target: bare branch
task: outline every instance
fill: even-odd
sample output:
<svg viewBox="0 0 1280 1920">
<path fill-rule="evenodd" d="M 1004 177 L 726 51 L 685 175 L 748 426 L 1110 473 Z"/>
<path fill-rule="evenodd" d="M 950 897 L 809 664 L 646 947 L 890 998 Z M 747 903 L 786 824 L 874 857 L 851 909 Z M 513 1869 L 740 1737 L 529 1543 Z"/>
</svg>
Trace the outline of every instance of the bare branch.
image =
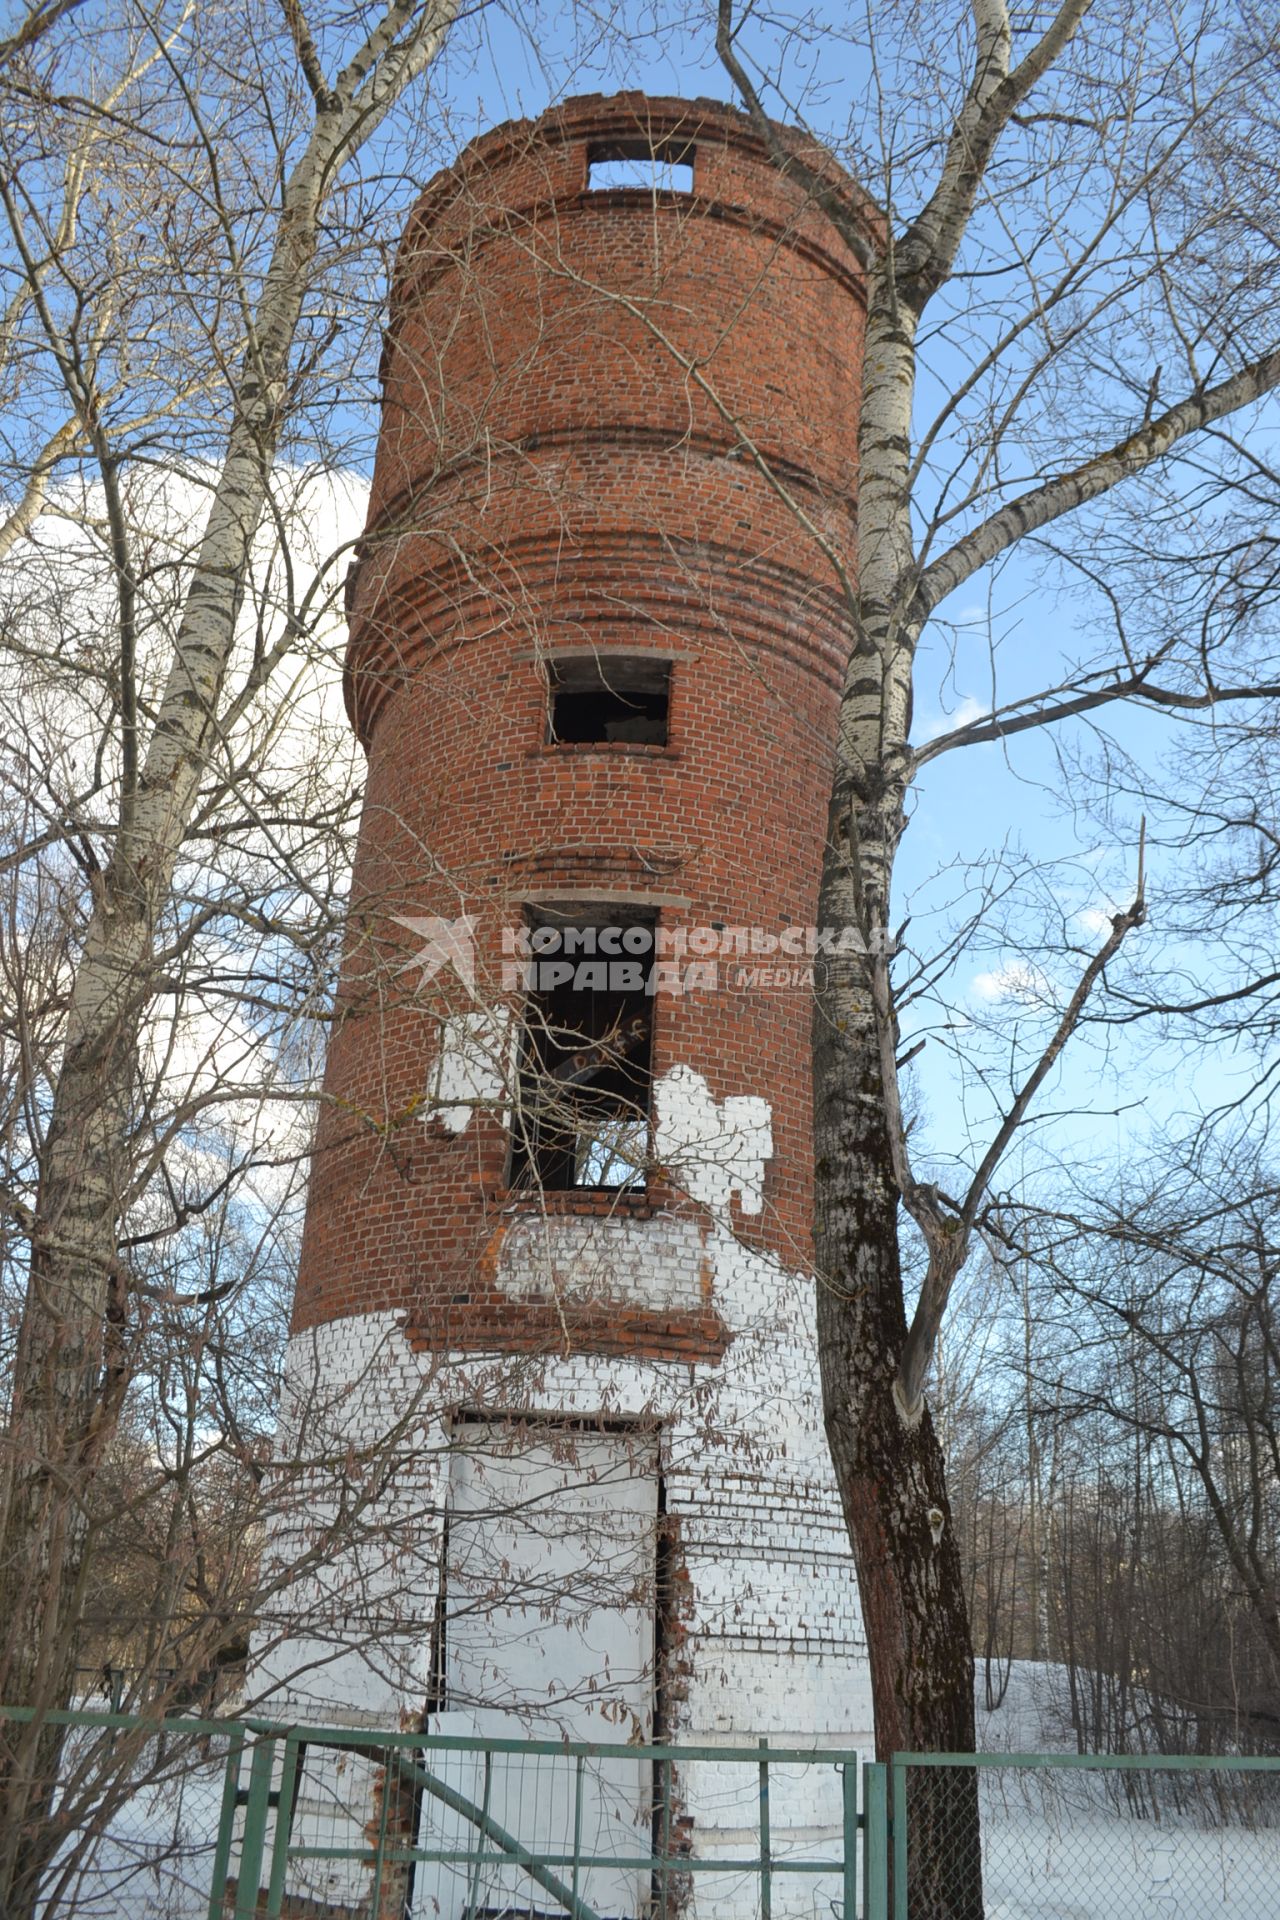
<svg viewBox="0 0 1280 1920">
<path fill-rule="evenodd" d="M 1220 383 L 1190 396 L 1080 466 L 1006 504 L 924 569 L 916 590 L 914 605 L 921 621 L 954 590 L 1021 539 L 1108 492 L 1163 459 L 1192 434 L 1267 395 L 1280 383 L 1280 351 L 1277 347 Z"/>
<path fill-rule="evenodd" d="M 1232 703 L 1280 699 L 1280 682 L 1263 682 L 1255 686 L 1213 687 L 1194 693 L 1157 685 L 1146 678 L 1146 669 L 1062 700 L 1047 692 L 1013 703 L 982 720 L 976 720 L 924 743 L 914 752 L 917 767 L 955 748 L 998 741 L 1043 726 L 1052 726 L 1123 700 L 1132 700 L 1159 709 L 1190 712 L 1202 711 Z"/>
<path fill-rule="evenodd" d="M 969 1236 L 996 1170 L 1037 1093 L 1081 1019 L 1090 994 L 1129 933 L 1143 924 L 1146 916 L 1145 883 L 1145 820 L 1139 842 L 1137 886 L 1131 906 L 1113 916 L 1110 934 L 1085 969 L 1049 1041 L 1001 1123 L 967 1188 L 958 1218 L 948 1219 L 936 1211 L 921 1218 L 929 1243 L 929 1266 L 902 1353 L 895 1384 L 895 1398 L 906 1419 L 918 1418 L 923 1399 L 924 1383 L 951 1289 L 963 1263 Z"/>
</svg>

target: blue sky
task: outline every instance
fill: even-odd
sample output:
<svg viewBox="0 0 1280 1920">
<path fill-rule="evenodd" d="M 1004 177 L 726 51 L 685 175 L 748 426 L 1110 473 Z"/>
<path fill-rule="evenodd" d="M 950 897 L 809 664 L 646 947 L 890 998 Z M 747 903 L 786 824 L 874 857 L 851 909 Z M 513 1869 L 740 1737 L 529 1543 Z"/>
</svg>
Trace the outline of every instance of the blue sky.
<svg viewBox="0 0 1280 1920">
<path fill-rule="evenodd" d="M 899 911 L 913 914 L 909 942 L 927 945 L 961 888 L 956 865 L 989 856 L 1042 868 L 1026 894 L 1023 930 L 1060 914 L 1062 931 L 1081 951 L 1044 966 L 1058 992 L 1069 989 L 1087 953 L 1104 938 L 1108 912 L 1130 899 L 1137 868 L 1137 807 L 1107 832 L 1076 813 L 1050 738 L 1036 731 L 1006 745 L 967 747 L 929 764 L 916 789 L 898 868 Z M 732 97 L 702 15 L 685 31 L 657 12 L 633 11 L 625 44 L 607 17 L 595 36 L 591 14 L 560 9 L 532 21 L 489 10 L 458 39 L 444 82 L 456 144 L 505 117 L 535 115 L 564 94 L 636 87 L 655 93 Z M 999 661 L 1001 698 L 1056 682 L 1063 662 L 1093 654 L 1097 641 L 1082 623 L 1081 602 L 1055 591 L 1039 556 L 1018 554 L 994 577 L 980 575 L 955 595 L 921 645 L 916 694 L 916 739 L 926 739 L 989 704 L 992 657 Z M 1038 959 L 990 933 L 963 953 L 944 981 L 949 1011 L 944 1023 L 935 1008 L 907 1018 L 908 1040 L 918 1019 L 951 1030 L 932 1037 L 912 1072 L 927 1147 L 947 1157 L 986 1135 L 993 1099 L 1022 1069 L 1009 1072 L 1010 1021 L 1017 1023 L 1024 1058 L 1046 1010 Z M 1244 1063 L 1228 1050 L 1158 1053 L 1147 1030 L 1128 1029 L 1105 1046 L 1081 1036 L 1040 1098 L 1026 1156 L 1046 1150 L 1122 1161 L 1152 1125 L 1176 1127 L 1236 1088 Z M 820 128 L 846 126 L 868 69 L 858 46 L 796 41 L 787 48 L 787 85 L 816 103 Z M 921 393 L 942 391 L 963 369 L 982 325 L 953 308 L 954 348 L 944 334 L 934 342 Z M 1176 731 L 1160 716 L 1108 713 L 1106 726 L 1128 751 L 1158 760 Z M 1154 844 L 1147 859 L 1151 925 L 1134 939 L 1160 940 L 1161 886 L 1173 869 Z M 971 1069 L 985 1059 L 995 1094 L 984 1094 Z M 999 1038 L 983 1039 L 976 1024 L 994 1017 L 1004 1023 Z M 1077 723 L 1071 738 L 1087 750 L 1092 731 Z M 1127 402 L 1120 398 L 1113 424 L 1123 429 Z"/>
</svg>

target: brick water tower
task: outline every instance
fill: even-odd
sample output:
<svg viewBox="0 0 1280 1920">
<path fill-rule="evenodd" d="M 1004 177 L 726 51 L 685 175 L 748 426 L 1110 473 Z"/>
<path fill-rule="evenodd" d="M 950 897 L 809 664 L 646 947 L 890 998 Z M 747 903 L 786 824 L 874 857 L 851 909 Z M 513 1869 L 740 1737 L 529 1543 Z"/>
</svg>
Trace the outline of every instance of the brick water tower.
<svg viewBox="0 0 1280 1920">
<path fill-rule="evenodd" d="M 368 523 L 349 591 L 348 711 L 368 754 L 368 779 L 288 1358 L 287 1484 L 272 1549 L 286 1575 L 278 1610 L 259 1630 L 258 1678 L 274 1713 L 465 1732 L 870 1746 L 871 1708 L 854 1574 L 823 1436 L 814 1330 L 809 970 L 836 711 L 850 628 L 828 552 L 854 552 L 857 384 L 864 306 L 854 258 L 802 182 L 782 172 L 747 119 L 721 104 L 628 96 L 584 98 L 478 138 L 417 202 L 398 258 L 384 361 L 384 406 Z M 856 210 L 854 186 L 819 149 L 792 149 Z"/>
</svg>

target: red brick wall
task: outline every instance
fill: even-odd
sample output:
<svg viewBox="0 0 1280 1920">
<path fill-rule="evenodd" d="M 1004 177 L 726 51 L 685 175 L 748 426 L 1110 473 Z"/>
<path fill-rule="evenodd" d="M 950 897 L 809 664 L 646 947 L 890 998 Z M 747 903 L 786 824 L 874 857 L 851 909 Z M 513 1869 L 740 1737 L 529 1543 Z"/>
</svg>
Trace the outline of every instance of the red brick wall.
<svg viewBox="0 0 1280 1920">
<path fill-rule="evenodd" d="M 846 621 L 821 536 L 852 548 L 856 387 L 863 312 L 854 262 L 832 227 L 776 169 L 743 117 L 721 106 L 630 97 L 586 99 L 482 137 L 422 195 L 400 253 L 385 362 L 385 404 L 367 534 L 351 587 L 348 705 L 370 759 L 340 997 L 313 1173 L 294 1326 L 383 1309 L 407 1310 L 417 1337 L 450 1348 L 563 1345 L 563 1325 L 551 1306 L 518 1306 L 495 1286 L 497 1252 L 515 1200 L 505 1192 L 506 1141 L 498 1117 L 480 1114 L 458 1137 L 421 1116 L 441 1015 L 469 1005 L 451 974 L 423 989 L 403 964 L 419 944 L 393 914 L 475 915 L 482 973 L 497 982 L 501 936 L 529 898 L 656 900 L 664 924 L 805 925 L 813 920 Z M 684 1062 L 706 1077 L 714 1095 L 762 1094 L 772 1103 L 774 1156 L 766 1175 L 764 1217 L 743 1227 L 793 1267 L 808 1262 L 811 1183 L 809 995 L 793 989 L 657 998 L 654 1074 Z M 669 747 L 548 747 L 541 656 L 563 647 L 670 654 L 674 659 Z M 642 129 L 695 142 L 693 196 L 585 191 L 590 145 Z M 582 1346 L 686 1357 L 720 1350 L 713 1313 L 647 1328 L 634 1313 L 606 1330 L 593 1310 L 579 1323 Z M 659 1187 L 630 1210 L 688 1203 Z"/>
</svg>

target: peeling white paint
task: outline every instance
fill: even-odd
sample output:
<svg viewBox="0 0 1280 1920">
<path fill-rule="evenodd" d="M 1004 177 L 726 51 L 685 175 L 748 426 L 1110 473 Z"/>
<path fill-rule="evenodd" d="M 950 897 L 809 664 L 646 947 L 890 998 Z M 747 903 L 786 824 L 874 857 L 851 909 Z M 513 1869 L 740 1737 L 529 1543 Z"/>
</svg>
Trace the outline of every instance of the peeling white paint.
<svg viewBox="0 0 1280 1920">
<path fill-rule="evenodd" d="M 764 1166 L 773 1154 L 770 1103 L 759 1096 L 729 1096 L 717 1104 L 705 1078 L 688 1065 L 679 1064 L 655 1082 L 654 1090 L 656 1155 L 683 1190 L 715 1211 L 727 1210 L 733 1191 L 739 1193 L 744 1214 L 758 1215 L 762 1210 Z"/>
<path fill-rule="evenodd" d="M 726 1722 L 720 1681 L 694 1682 L 680 1717 L 682 1737 L 726 1731 L 744 1736 L 858 1738 L 870 1731 L 869 1685 L 854 1575 L 818 1404 L 812 1282 L 735 1243 L 733 1270 L 724 1276 L 742 1312 L 754 1294 L 754 1311 L 719 1363 L 699 1368 L 579 1353 L 529 1356 L 431 1355 L 412 1348 L 393 1313 L 354 1316 L 292 1337 L 286 1363 L 291 1430 L 282 1449 L 317 1463 L 272 1525 L 267 1561 L 297 1570 L 260 1627 L 255 1656 L 254 1708 L 323 1719 L 329 1702 L 351 1715 L 360 1701 L 373 1721 L 422 1704 L 436 1591 L 443 1487 L 453 1442 L 442 1410 L 461 1405 L 660 1425 L 668 1512 L 678 1523 L 692 1590 L 685 1624 L 696 1669 L 718 1655 L 753 1671 L 758 1653 L 765 1680 L 752 1682 L 751 1721 Z M 810 1659 L 824 1661 L 841 1683 L 816 1719 L 796 1719 L 792 1690 Z M 330 1519 L 363 1485 L 380 1488 L 327 1562 L 306 1564 Z"/>
<path fill-rule="evenodd" d="M 452 1453 L 473 1425 L 451 1432 L 448 1408 L 556 1416 L 559 1433 L 607 1421 L 659 1445 L 667 1524 L 675 1528 L 687 1580 L 673 1733 L 677 1741 L 872 1747 L 869 1673 L 854 1571 L 821 1419 L 813 1276 L 736 1236 L 734 1195 L 744 1214 L 760 1215 L 773 1144 L 770 1101 L 752 1093 L 715 1099 L 705 1077 L 681 1063 L 654 1082 L 654 1151 L 669 1180 L 699 1204 L 636 1216 L 513 1212 L 502 1239 L 496 1278 L 516 1315 L 530 1294 L 667 1311 L 713 1306 L 731 1336 L 720 1361 L 697 1365 L 565 1351 L 496 1355 L 418 1352 L 394 1314 L 357 1315 L 294 1337 L 287 1358 L 289 1448 L 316 1463 L 279 1514 L 266 1554 L 285 1578 L 275 1617 L 264 1616 L 255 1639 L 254 1707 L 290 1719 L 390 1724 L 420 1712 L 430 1684 L 430 1656 Z M 496 1659 L 484 1695 L 446 1715 L 438 1730 L 467 1733 L 493 1708 L 527 1713 L 542 1731 L 565 1697 L 545 1596 L 522 1604 L 505 1561 L 491 1568 L 485 1603 L 524 1623 L 533 1640 L 524 1663 Z M 461 1136 L 476 1108 L 509 1105 L 515 1031 L 505 1013 L 469 1012 L 446 1021 L 432 1081 L 432 1117 Z M 713 1762 L 684 1769 L 686 1804 L 706 1846 L 717 1845 L 735 1785 Z M 378 1490 L 326 1565 L 308 1564 L 318 1537 L 362 1484 Z M 840 1806 L 814 1803 L 819 1780 L 806 1776 L 803 1805 L 777 1807 L 777 1833 L 838 1826 Z M 591 1696 L 607 1704 L 618 1689 L 607 1663 Z M 745 1920 L 747 1910 L 731 1899 L 706 1920 Z M 533 1476 L 522 1482 L 521 1514 L 533 1503 Z"/>
<path fill-rule="evenodd" d="M 764 1168 L 773 1153 L 770 1102 L 757 1095 L 731 1095 L 717 1103 L 704 1076 L 680 1063 L 653 1083 L 656 1158 L 681 1189 L 716 1213 L 727 1212 L 732 1194 L 738 1193 L 744 1214 L 757 1215 L 762 1211 Z M 455 1135 L 464 1132 L 477 1107 L 509 1107 L 514 1079 L 516 1033 L 510 1009 L 497 1006 L 448 1016 L 440 1024 L 440 1041 L 424 1118 L 439 1123 Z"/>
<path fill-rule="evenodd" d="M 509 1103 L 514 1051 L 511 1011 L 504 1006 L 447 1016 L 441 1023 L 439 1052 L 434 1066 L 424 1120 L 439 1123 L 456 1136 L 464 1132 L 477 1108 L 505 1108 Z"/>
<path fill-rule="evenodd" d="M 707 1270 L 705 1229 L 700 1221 L 671 1214 L 636 1221 L 622 1214 L 607 1218 L 535 1214 L 513 1218 L 503 1241 L 497 1276 L 498 1285 L 514 1299 L 534 1293 L 562 1298 L 571 1292 L 576 1301 L 646 1305 L 655 1310 L 696 1310 L 702 1303 L 702 1274 Z"/>
</svg>

